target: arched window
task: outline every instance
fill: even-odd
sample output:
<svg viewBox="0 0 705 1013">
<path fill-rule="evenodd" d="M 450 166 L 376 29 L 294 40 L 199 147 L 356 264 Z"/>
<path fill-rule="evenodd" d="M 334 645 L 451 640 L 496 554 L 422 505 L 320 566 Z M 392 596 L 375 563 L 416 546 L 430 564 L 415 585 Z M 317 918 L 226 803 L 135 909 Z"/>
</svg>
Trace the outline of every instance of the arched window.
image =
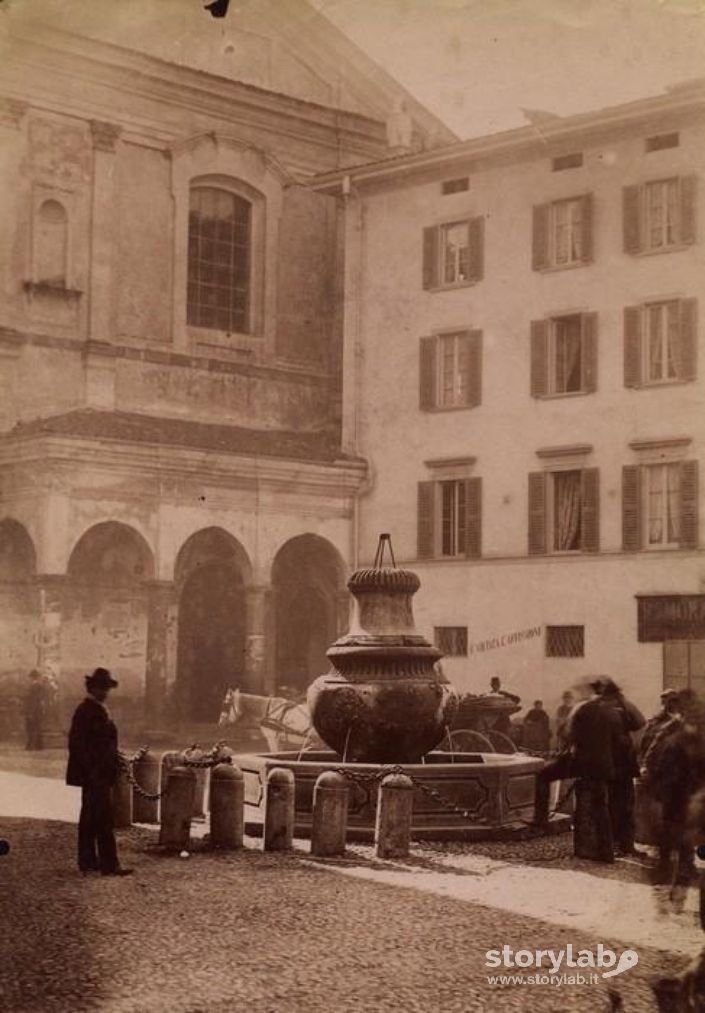
<svg viewBox="0 0 705 1013">
<path fill-rule="evenodd" d="M 36 280 L 59 286 L 66 286 L 68 246 L 68 219 L 66 211 L 62 204 L 53 199 L 47 199 L 41 205 L 37 213 L 35 255 L 35 268 Z"/>
<path fill-rule="evenodd" d="M 210 186 L 199 186 L 191 189 L 189 219 L 187 321 L 189 325 L 245 334 L 251 332 L 250 309 L 251 300 L 252 234 L 252 204 L 237 193 Z"/>
</svg>

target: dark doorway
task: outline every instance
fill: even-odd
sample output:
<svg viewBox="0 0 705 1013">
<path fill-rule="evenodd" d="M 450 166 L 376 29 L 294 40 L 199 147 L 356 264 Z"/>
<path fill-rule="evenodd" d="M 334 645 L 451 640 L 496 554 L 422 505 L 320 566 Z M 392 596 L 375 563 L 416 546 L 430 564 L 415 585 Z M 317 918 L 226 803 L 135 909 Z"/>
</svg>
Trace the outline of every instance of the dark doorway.
<svg viewBox="0 0 705 1013">
<path fill-rule="evenodd" d="M 179 600 L 177 660 L 177 686 L 178 708 L 182 720 L 212 724 L 217 723 L 226 688 L 243 686 L 245 654 L 245 599 L 243 570 L 247 566 L 243 550 L 226 532 L 213 528 L 196 534 L 184 545 L 177 562 L 177 583 L 180 589 Z"/>
<path fill-rule="evenodd" d="M 276 649 L 276 676 L 277 684 L 302 693 L 314 678 L 327 672 L 330 666 L 325 653 L 337 636 L 337 596 L 342 587 L 343 565 L 335 548 L 321 537 L 310 535 L 302 535 L 285 544 L 276 556 L 273 567 L 273 584 L 275 597 Z"/>
</svg>

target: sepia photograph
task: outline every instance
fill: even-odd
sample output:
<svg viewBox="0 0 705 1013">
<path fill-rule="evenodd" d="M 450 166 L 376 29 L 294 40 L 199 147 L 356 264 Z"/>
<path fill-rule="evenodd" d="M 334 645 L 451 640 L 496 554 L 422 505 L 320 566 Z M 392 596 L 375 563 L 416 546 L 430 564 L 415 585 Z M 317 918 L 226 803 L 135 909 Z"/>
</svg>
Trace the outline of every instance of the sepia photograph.
<svg viewBox="0 0 705 1013">
<path fill-rule="evenodd" d="M 0 1013 L 705 1013 L 705 0 L 0 0 Z"/>
</svg>

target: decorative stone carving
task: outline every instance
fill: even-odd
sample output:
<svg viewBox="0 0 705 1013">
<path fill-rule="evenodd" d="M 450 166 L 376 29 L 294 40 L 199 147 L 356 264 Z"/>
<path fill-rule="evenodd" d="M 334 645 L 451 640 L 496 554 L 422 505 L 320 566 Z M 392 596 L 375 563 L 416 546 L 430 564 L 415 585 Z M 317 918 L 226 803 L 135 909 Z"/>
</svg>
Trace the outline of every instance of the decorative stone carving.
<svg viewBox="0 0 705 1013">
<path fill-rule="evenodd" d="M 91 150 L 85 129 L 73 126 L 63 122 L 32 118 L 30 124 L 30 166 L 35 179 L 50 182 L 54 185 L 74 186 L 90 181 L 92 168 Z"/>
<path fill-rule="evenodd" d="M 436 664 L 443 654 L 415 631 L 411 599 L 420 586 L 419 578 L 411 571 L 381 566 L 375 569 L 360 569 L 349 579 L 348 586 L 355 599 L 355 614 L 350 632 L 337 640 L 327 653 L 333 668 L 332 672 L 316 680 L 308 690 L 308 701 L 315 730 L 340 756 L 351 762 L 416 763 L 440 742 L 457 708 L 457 695 Z"/>
</svg>

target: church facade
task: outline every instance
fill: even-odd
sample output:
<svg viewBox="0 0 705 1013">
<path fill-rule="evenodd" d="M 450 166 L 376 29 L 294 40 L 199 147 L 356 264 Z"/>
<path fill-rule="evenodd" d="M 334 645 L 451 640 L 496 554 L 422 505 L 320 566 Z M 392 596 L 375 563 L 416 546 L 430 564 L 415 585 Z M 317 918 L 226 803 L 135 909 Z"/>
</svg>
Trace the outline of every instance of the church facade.
<svg viewBox="0 0 705 1013">
<path fill-rule="evenodd" d="M 365 462 L 341 448 L 344 245 L 341 202 L 305 186 L 313 174 L 384 157 L 390 151 L 385 121 L 404 107 L 412 144 L 449 139 L 443 127 L 302 1 L 292 0 L 244 12 L 236 30 L 222 31 L 197 4 L 171 4 L 172 26 L 114 22 L 107 40 L 86 5 L 72 23 L 65 6 L 40 21 L 9 11 L 0 24 L 0 210 L 0 634 L 4 645 L 0 690 L 5 700 L 35 665 L 53 673 L 67 702 L 82 692 L 82 675 L 99 664 L 113 669 L 120 681 L 123 705 L 157 723 L 170 717 L 212 723 L 228 685 L 270 694 L 282 683 L 299 690 L 324 669 L 324 650 L 347 624 L 346 576 L 355 561 L 353 506 L 366 473 Z"/>
</svg>

